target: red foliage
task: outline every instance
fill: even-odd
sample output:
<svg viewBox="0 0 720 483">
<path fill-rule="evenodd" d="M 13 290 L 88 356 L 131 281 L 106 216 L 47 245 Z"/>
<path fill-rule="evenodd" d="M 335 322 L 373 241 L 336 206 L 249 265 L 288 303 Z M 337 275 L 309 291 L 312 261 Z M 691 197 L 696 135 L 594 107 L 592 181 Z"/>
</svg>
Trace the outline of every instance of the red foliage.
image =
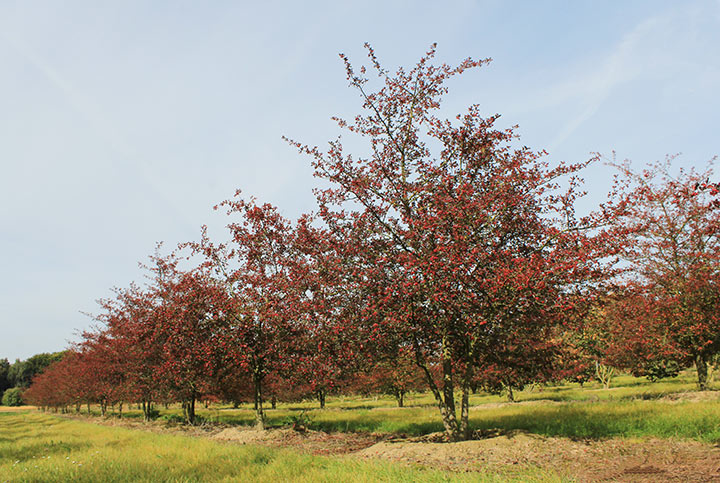
<svg viewBox="0 0 720 483">
<path fill-rule="evenodd" d="M 701 389 L 706 388 L 707 364 L 720 350 L 720 192 L 716 183 L 710 182 L 713 175 L 711 167 L 702 172 L 680 170 L 675 177 L 670 173 L 672 158 L 668 158 L 665 163 L 657 163 L 638 173 L 632 171 L 627 163 L 618 166 L 622 176 L 616 202 L 618 221 L 617 234 L 619 239 L 625 240 L 623 256 L 629 264 L 627 285 L 643 295 L 634 298 L 637 307 L 652 306 L 651 310 L 638 310 L 639 313 L 650 313 L 651 317 L 631 317 L 627 320 L 634 325 L 636 332 L 647 331 L 654 338 L 664 343 L 664 350 L 695 364 L 698 374 L 698 383 Z M 647 336 L 638 341 L 639 345 L 656 345 L 656 341 Z"/>
<path fill-rule="evenodd" d="M 588 163 L 549 167 L 540 153 L 513 147 L 514 131 L 494 128 L 498 116 L 482 117 L 478 106 L 472 106 L 454 122 L 435 117 L 447 79 L 486 62 L 467 59 L 457 67 L 431 65 L 434 47 L 409 71 L 400 68 L 393 77 L 380 66 L 370 46 L 367 54 L 382 84 L 375 92 L 369 91 L 369 79 L 356 73 L 344 55 L 349 83 L 363 95 L 365 112 L 350 122 L 338 119 L 339 126 L 370 140 L 369 159 L 357 159 L 344 153 L 340 140 L 331 142 L 328 152 L 295 143 L 301 151 L 313 156 L 316 175 L 332 184 L 330 188 L 318 192 L 321 212 L 331 226 L 346 222 L 363 235 L 354 249 L 356 284 L 361 293 L 375 293 L 364 319 L 375 330 L 375 337 L 396 337 L 411 348 L 436 398 L 449 438 L 456 439 L 468 434 L 468 391 L 477 365 L 497 347 L 507 346 L 510 341 L 532 347 L 540 343 L 546 326 L 560 323 L 590 281 L 603 275 L 597 242 L 582 230 L 597 223 L 595 219 L 576 220 L 573 209 L 579 181 L 574 175 Z M 439 388 L 428 373 L 428 358 L 438 358 L 444 375 Z M 457 377 L 463 392 L 461 419 L 456 418 L 454 396 Z M 559 178 L 568 178 L 568 190 L 561 192 Z M 339 205 L 352 213 L 334 210 Z"/>
</svg>

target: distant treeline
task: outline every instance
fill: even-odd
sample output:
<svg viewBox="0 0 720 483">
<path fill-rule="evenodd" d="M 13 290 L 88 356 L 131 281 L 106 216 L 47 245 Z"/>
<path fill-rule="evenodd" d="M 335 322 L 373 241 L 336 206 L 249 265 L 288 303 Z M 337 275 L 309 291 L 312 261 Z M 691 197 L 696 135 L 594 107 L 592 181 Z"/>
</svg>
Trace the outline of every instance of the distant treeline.
<svg viewBox="0 0 720 483">
<path fill-rule="evenodd" d="M 22 404 L 21 391 L 29 387 L 34 377 L 40 374 L 49 366 L 53 363 L 61 360 L 66 353 L 65 351 L 50 353 L 43 353 L 37 354 L 23 361 L 17 359 L 12 365 L 7 358 L 0 359 L 0 394 L 2 394 L 2 405 L 14 406 Z"/>
</svg>

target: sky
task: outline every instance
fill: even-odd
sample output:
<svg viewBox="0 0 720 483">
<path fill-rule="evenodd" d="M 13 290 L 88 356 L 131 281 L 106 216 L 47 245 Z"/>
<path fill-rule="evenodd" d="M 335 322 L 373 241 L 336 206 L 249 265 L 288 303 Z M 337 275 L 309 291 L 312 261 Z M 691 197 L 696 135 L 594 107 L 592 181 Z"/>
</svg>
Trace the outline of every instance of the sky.
<svg viewBox="0 0 720 483">
<path fill-rule="evenodd" d="M 211 208 L 237 191 L 276 205 L 291 219 L 314 208 L 311 162 L 282 140 L 282 135 L 320 147 L 340 133 L 331 116 L 353 117 L 362 106 L 357 93 L 349 88 L 338 53 L 343 52 L 358 66 L 366 60 L 362 44 L 370 42 L 384 67 L 412 66 L 434 41 L 438 44 L 436 61 L 456 64 L 468 57 L 493 59 L 492 63 L 451 80 L 442 111 L 454 115 L 477 103 L 487 115 L 499 113 L 504 127 L 517 124 L 522 144 L 547 151 L 549 161 L 585 161 L 597 151 L 606 159 L 629 159 L 636 168 L 676 153 L 675 166 L 704 168 L 720 150 L 720 0 L 514 1 L 284 1 L 48 1 L 0 0 L 0 358 L 16 359 L 64 349 L 94 322 L 84 313 L 98 313 L 97 299 L 111 297 L 113 288 L 144 280 L 138 263 L 146 260 L 160 240 L 168 247 L 197 238 L 202 224 L 218 230 L 231 220 Z M 614 170 L 599 162 L 586 172 L 587 207 L 604 201 Z"/>
</svg>

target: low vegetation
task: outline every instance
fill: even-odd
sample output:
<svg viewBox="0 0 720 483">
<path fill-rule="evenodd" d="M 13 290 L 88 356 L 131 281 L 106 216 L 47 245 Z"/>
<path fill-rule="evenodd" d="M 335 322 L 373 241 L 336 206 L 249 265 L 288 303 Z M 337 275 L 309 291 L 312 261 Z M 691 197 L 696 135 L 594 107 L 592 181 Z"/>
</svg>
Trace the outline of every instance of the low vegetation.
<svg viewBox="0 0 720 483">
<path fill-rule="evenodd" d="M 204 439 L 174 434 L 156 434 L 117 427 L 106 427 L 29 412 L 0 412 L 0 473 L 4 481 L 22 482 L 39 481 L 47 482 L 194 481 L 357 481 L 425 481 L 429 482 L 452 481 L 562 481 L 561 477 L 537 468 L 529 468 L 496 474 L 483 473 L 479 467 L 475 472 L 454 474 L 374 460 L 364 461 L 348 457 L 334 458 L 317 456 L 284 449 L 226 444 Z"/>
<path fill-rule="evenodd" d="M 98 405 L 77 413 L 40 412 L 31 408 L 6 408 L 0 415 L 0 475 L 11 481 L 478 481 L 569 481 L 606 476 L 603 460 L 614 458 L 622 468 L 624 481 L 633 481 L 633 475 L 655 470 L 657 482 L 668 476 L 688 478 L 703 474 L 692 458 L 707 456 L 720 441 L 720 393 L 715 391 L 693 392 L 695 375 L 687 371 L 674 379 L 659 384 L 630 376 L 617 376 L 614 389 L 603 389 L 599 383 L 538 387 L 518 392 L 514 404 L 497 395 L 475 394 L 470 399 L 470 420 L 476 441 L 436 445 L 444 427 L 436 417 L 430 393 L 410 393 L 403 409 L 390 397 L 329 397 L 325 409 L 319 409 L 316 402 L 282 403 L 267 412 L 268 427 L 275 428 L 261 438 L 254 434 L 255 413 L 251 405 L 211 404 L 197 409 L 197 425 L 185 426 L 181 406 L 158 407 L 156 420 L 143 423 L 143 411 L 134 406 L 124 408 L 122 418 L 109 407 L 104 418 Z M 667 454 L 680 454 L 674 469 L 639 464 L 634 458 L 655 458 L 659 461 Z M 532 451 L 520 464 L 516 454 Z M 237 437 L 215 438 L 232 430 Z M 561 448 L 562 458 L 551 456 Z M 140 432 L 124 426 L 149 430 Z M 709 389 L 720 389 L 716 382 Z"/>
</svg>

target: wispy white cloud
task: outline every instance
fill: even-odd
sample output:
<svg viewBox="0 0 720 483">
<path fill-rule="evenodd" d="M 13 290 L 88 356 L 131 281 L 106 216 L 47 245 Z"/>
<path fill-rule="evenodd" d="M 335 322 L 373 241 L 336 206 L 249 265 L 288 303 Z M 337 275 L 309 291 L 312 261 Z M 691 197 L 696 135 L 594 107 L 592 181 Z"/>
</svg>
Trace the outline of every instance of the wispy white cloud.
<svg viewBox="0 0 720 483">
<path fill-rule="evenodd" d="M 131 156 L 135 154 L 132 149 L 105 115 L 99 110 L 98 106 L 85 96 L 65 77 L 46 60 L 27 45 L 15 38 L 9 36 L 0 29 L 0 38 L 17 54 L 34 68 L 62 94 L 70 106 L 87 121 L 88 126 L 117 152 L 126 156 Z"/>
<path fill-rule="evenodd" d="M 584 107 L 580 113 L 564 125 L 550 143 L 548 148 L 552 150 L 556 148 L 569 138 L 579 127 L 595 115 L 611 94 L 615 88 L 640 76 L 644 68 L 642 56 L 640 49 L 645 39 L 654 32 L 665 27 L 668 20 L 655 16 L 640 23 L 620 41 L 612 52 L 603 61 L 599 62 L 598 68 L 576 79 L 571 83 L 560 86 L 559 91 L 549 98 L 558 103 L 566 98 L 582 96 Z"/>
</svg>

